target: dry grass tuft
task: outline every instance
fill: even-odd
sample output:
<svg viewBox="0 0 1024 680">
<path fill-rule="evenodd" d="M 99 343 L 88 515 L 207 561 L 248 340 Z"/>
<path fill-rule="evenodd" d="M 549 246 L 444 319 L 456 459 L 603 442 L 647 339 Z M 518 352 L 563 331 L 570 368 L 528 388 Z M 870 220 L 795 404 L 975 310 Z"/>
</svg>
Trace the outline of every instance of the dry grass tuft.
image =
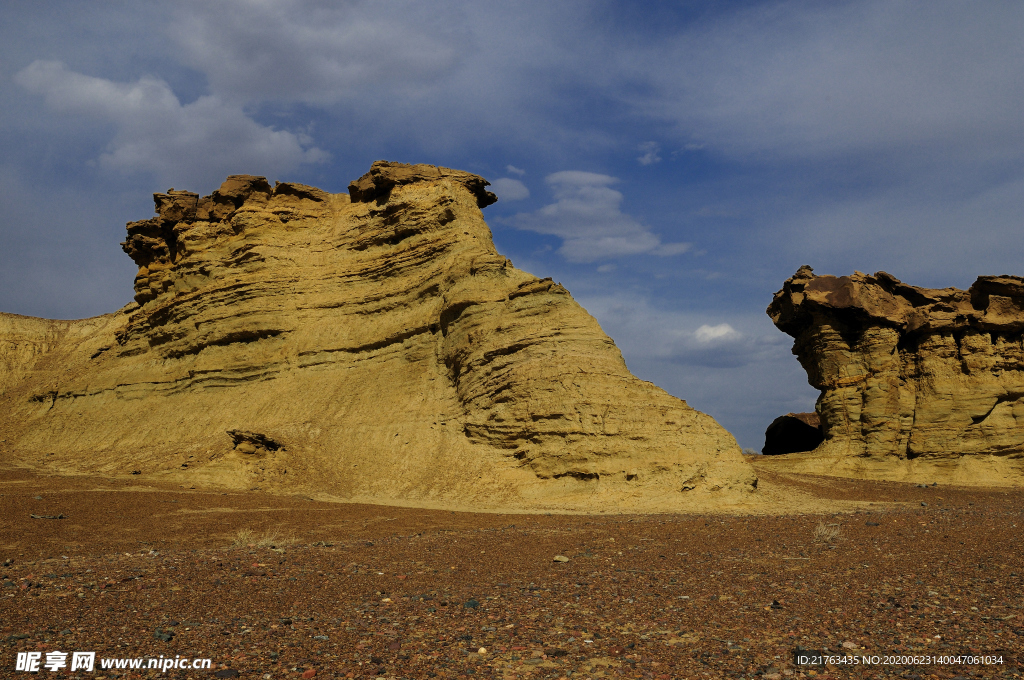
<svg viewBox="0 0 1024 680">
<path fill-rule="evenodd" d="M 276 548 L 294 544 L 298 541 L 294 536 L 282 536 L 277 528 L 265 531 L 261 536 L 251 529 L 247 528 L 243 528 L 238 531 L 233 538 L 230 547 L 265 547 Z"/>
<path fill-rule="evenodd" d="M 842 538 L 842 534 L 840 525 L 836 523 L 827 524 L 823 522 L 819 522 L 813 533 L 813 541 L 820 543 L 831 543 L 836 542 Z"/>
</svg>

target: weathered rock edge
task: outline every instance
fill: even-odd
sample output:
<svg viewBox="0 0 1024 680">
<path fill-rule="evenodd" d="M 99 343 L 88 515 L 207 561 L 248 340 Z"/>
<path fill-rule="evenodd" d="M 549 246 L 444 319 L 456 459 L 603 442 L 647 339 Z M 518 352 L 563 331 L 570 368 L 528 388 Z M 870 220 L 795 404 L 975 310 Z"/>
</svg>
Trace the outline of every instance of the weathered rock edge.
<svg viewBox="0 0 1024 680">
<path fill-rule="evenodd" d="M 136 480 L 169 480 L 194 485 L 309 493 L 337 499 L 481 509 L 666 510 L 748 501 L 757 479 L 731 436 L 710 417 L 630 374 L 614 344 L 560 284 L 518 270 L 496 251 L 479 208 L 496 200 L 477 175 L 426 165 L 380 162 L 350 186 L 351 196 L 236 174 L 209 196 L 174 190 L 155 195 L 156 217 L 129 223 L 123 248 L 138 266 L 134 302 L 114 314 L 78 321 L 55 321 L 0 314 L 0 408 L 10 415 L 0 427 L 2 457 L 55 473 L 137 474 Z"/>
<path fill-rule="evenodd" d="M 1024 279 L 1017 276 L 980 276 L 968 290 L 923 288 L 907 285 L 885 272 L 836 277 L 816 275 L 805 265 L 776 294 L 767 312 L 778 328 L 795 338 L 793 351 L 806 371 L 809 383 L 821 391 L 817 404 L 826 440 L 811 454 L 792 454 L 791 469 L 894 479 L 929 479 L 942 474 L 945 480 L 989 484 L 1021 484 L 1024 441 Z"/>
</svg>

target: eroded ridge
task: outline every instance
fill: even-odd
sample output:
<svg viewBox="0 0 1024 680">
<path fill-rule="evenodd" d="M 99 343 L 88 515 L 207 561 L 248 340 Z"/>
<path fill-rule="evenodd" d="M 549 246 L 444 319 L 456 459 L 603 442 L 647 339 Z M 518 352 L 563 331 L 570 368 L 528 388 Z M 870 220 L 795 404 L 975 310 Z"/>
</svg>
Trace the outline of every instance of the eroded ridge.
<svg viewBox="0 0 1024 680">
<path fill-rule="evenodd" d="M 1024 455 L 1024 279 L 1017 276 L 980 276 L 968 290 L 923 288 L 907 285 L 885 272 L 838 277 L 816 275 L 805 265 L 779 290 L 767 312 L 779 328 L 795 338 L 793 350 L 807 372 L 810 384 L 821 391 L 817 406 L 826 439 L 818 451 L 864 458 L 955 462 L 966 457 L 993 457 L 1018 462 Z"/>
<path fill-rule="evenodd" d="M 714 420 L 630 373 L 613 342 L 560 284 L 519 270 L 496 251 L 480 208 L 496 200 L 482 177 L 446 168 L 379 161 L 343 195 L 247 175 L 233 175 L 209 196 L 174 190 L 155 195 L 156 217 L 129 223 L 123 248 L 138 266 L 134 302 L 115 314 L 71 323 L 0 316 L 4 352 L 2 397 L 18 417 L 7 424 L 9 455 L 59 471 L 96 470 L 164 476 L 195 483 L 315 492 L 346 499 L 398 501 L 423 505 L 461 503 L 486 507 L 558 507 L 584 509 L 616 503 L 625 508 L 673 508 L 686 503 L 745 502 L 757 480 L 732 438 Z M 237 433 L 257 433 L 288 445 L 275 449 L 254 440 L 237 441 Z"/>
</svg>

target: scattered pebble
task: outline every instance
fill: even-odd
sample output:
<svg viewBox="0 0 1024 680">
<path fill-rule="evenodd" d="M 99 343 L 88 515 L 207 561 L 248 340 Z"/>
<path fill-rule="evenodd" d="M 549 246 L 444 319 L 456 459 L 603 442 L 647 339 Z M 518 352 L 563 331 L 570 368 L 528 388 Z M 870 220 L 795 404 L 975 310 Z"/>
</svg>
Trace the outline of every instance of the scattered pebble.
<svg viewBox="0 0 1024 680">
<path fill-rule="evenodd" d="M 214 678 L 468 678 L 530 676 L 536 678 L 799 678 L 803 670 L 792 665 L 793 648 L 936 655 L 1001 652 L 1007 660 L 998 672 L 1009 677 L 1022 672 L 1015 645 L 1022 625 L 1019 594 L 1024 572 L 1024 537 L 1018 529 L 1022 490 L 974 491 L 944 487 L 941 514 L 917 511 L 914 486 L 830 480 L 819 487 L 804 479 L 802 486 L 872 505 L 869 513 L 754 516 L 660 515 L 656 516 L 498 515 L 324 503 L 264 495 L 174 491 L 182 503 L 170 507 L 167 494 L 104 492 L 103 497 L 61 492 L 75 513 L 74 538 L 67 523 L 34 521 L 28 516 L 34 500 L 25 491 L 6 507 L 0 538 L 6 552 L 0 590 L 0 637 L 9 652 L 80 649 L 113 657 L 187 654 L 214 659 Z M 230 547 L 230 536 L 248 526 L 258 535 L 280 523 L 295 539 L 284 554 L 253 546 Z M 846 539 L 834 551 L 813 543 L 813 533 L 819 522 L 842 522 Z M 938 669 L 937 677 L 984 675 L 986 668 Z M 555 549 L 575 555 L 570 561 L 552 565 Z M 187 522 L 172 520 L 179 507 L 191 511 Z"/>
</svg>

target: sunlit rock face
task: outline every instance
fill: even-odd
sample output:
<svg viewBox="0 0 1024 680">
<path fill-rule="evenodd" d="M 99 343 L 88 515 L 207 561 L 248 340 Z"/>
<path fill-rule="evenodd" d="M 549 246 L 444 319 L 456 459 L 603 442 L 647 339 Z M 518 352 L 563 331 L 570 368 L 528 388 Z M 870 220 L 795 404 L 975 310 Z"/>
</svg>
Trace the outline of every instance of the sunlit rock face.
<svg viewBox="0 0 1024 680">
<path fill-rule="evenodd" d="M 878 471 L 879 476 L 899 476 L 916 467 L 902 463 L 934 463 L 936 471 L 979 481 L 1019 481 L 1020 462 L 1024 455 L 1024 279 L 1016 276 L 980 276 L 968 290 L 923 288 L 907 285 L 885 272 L 847 276 L 818 276 L 806 265 L 784 284 L 767 310 L 777 327 L 795 338 L 793 350 L 808 374 L 809 383 L 821 391 L 817 406 L 826 439 L 816 453 L 848 459 L 836 471 Z M 892 463 L 890 473 L 877 463 Z"/>
<path fill-rule="evenodd" d="M 0 407 L 12 415 L 3 423 L 4 457 L 59 472 L 104 472 L 198 484 L 311 493 L 346 499 L 479 508 L 664 509 L 745 501 L 757 483 L 732 437 L 710 417 L 630 374 L 612 340 L 560 284 L 520 271 L 496 251 L 480 209 L 496 200 L 482 177 L 435 166 L 378 162 L 343 195 L 247 175 L 230 176 L 210 197 L 174 190 L 155 195 L 157 216 L 128 224 L 123 250 L 136 262 L 135 302 L 112 314 L 71 323 L 0 314 Z"/>
</svg>

